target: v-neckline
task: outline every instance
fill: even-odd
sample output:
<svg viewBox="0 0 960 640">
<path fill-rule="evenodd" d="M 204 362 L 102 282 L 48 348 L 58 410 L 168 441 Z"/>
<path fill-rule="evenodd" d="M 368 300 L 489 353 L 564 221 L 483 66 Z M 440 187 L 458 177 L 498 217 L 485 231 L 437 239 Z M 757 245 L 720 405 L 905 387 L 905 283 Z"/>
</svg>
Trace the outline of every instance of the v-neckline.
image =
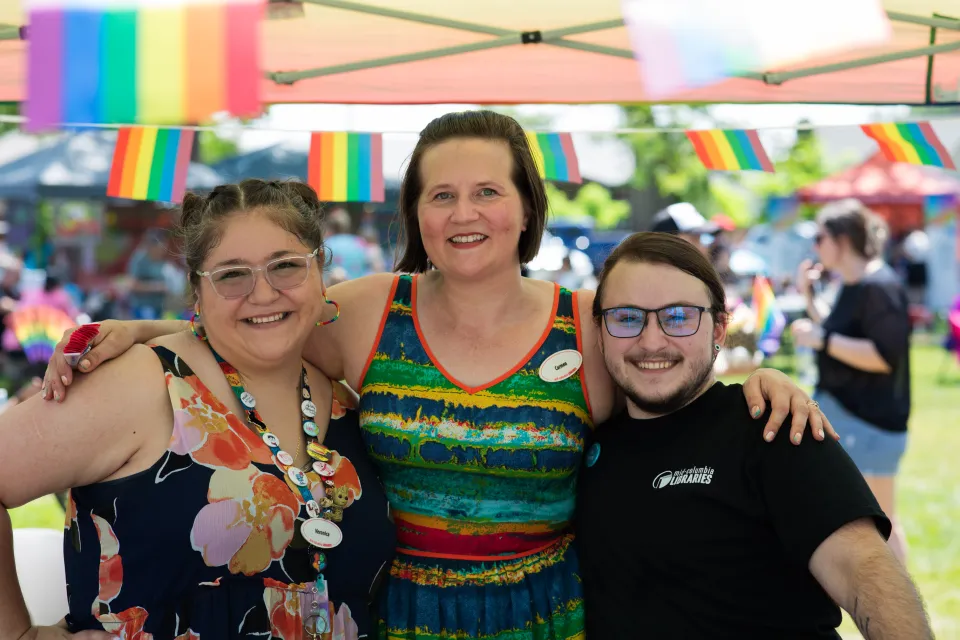
<svg viewBox="0 0 960 640">
<path fill-rule="evenodd" d="M 419 320 L 417 309 L 417 295 L 419 274 L 412 275 L 411 294 L 411 313 L 418 338 L 431 364 L 443 375 L 446 380 L 461 390 L 470 395 L 486 390 L 504 381 L 522 369 L 528 362 L 542 347 L 548 338 L 555 324 L 559 306 L 560 288 L 559 284 L 554 283 L 554 289 L 552 311 L 542 334 L 533 347 L 521 358 L 519 362 L 502 375 L 487 383 L 477 386 L 470 386 L 463 383 L 448 372 L 435 356 L 424 336 Z"/>
</svg>

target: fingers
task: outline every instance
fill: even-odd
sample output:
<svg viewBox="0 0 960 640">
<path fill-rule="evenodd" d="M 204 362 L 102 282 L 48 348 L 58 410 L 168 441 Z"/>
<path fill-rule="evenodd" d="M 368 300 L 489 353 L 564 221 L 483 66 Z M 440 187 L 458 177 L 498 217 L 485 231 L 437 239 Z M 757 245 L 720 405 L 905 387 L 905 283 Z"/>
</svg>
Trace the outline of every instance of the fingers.
<svg viewBox="0 0 960 640">
<path fill-rule="evenodd" d="M 62 390 L 72 378 L 72 372 L 66 364 L 63 354 L 64 349 L 75 329 L 71 328 L 64 332 L 63 336 L 56 346 L 53 355 L 48 363 L 41 389 L 40 395 L 45 400 L 62 397 Z"/>
<path fill-rule="evenodd" d="M 794 394 L 791 401 L 791 411 L 792 417 L 790 435 L 790 439 L 793 444 L 797 446 L 801 442 L 809 420 L 811 420 L 811 429 L 812 427 L 812 414 L 816 412 L 811 411 L 812 407 L 809 403 L 804 394 Z"/>
<path fill-rule="evenodd" d="M 759 418 L 765 411 L 766 407 L 766 403 L 763 395 L 761 383 L 759 377 L 752 374 L 743 382 L 743 389 L 750 413 L 753 418 Z"/>
<path fill-rule="evenodd" d="M 782 394 L 778 394 L 779 396 L 771 399 L 771 412 L 770 417 L 764 428 L 764 438 L 767 442 L 771 442 L 778 432 L 781 426 L 790 412 L 791 406 L 789 399 Z"/>
</svg>

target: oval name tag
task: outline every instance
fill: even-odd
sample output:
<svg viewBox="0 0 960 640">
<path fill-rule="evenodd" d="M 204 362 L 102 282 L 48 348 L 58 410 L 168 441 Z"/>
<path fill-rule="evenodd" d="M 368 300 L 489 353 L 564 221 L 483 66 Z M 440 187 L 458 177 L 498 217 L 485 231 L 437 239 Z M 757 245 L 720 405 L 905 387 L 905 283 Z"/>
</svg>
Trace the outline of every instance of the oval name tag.
<svg viewBox="0 0 960 640">
<path fill-rule="evenodd" d="M 544 360 L 539 369 L 539 375 L 545 382 L 556 382 L 561 381 L 571 376 L 578 371 L 582 363 L 582 355 L 577 350 L 562 350 L 551 355 Z"/>
<path fill-rule="evenodd" d="M 336 524 L 323 518 L 311 518 L 303 523 L 301 527 L 301 533 L 306 541 L 315 547 L 322 549 L 331 549 L 337 546 L 341 543 L 343 537 L 342 532 Z"/>
</svg>

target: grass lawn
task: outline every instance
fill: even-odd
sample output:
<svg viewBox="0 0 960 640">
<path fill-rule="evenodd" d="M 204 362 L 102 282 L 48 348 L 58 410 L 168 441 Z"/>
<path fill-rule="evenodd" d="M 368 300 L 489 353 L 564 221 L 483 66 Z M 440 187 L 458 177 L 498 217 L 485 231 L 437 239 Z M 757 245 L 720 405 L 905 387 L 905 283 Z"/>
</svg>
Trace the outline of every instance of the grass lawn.
<svg viewBox="0 0 960 640">
<path fill-rule="evenodd" d="M 938 384 L 936 380 L 943 358 L 943 349 L 919 344 L 912 349 L 913 410 L 910 428 L 911 435 L 900 478 L 898 504 L 910 547 L 909 568 L 925 600 L 938 640 L 960 640 L 960 496 L 960 393 L 960 367 L 953 361 L 947 384 Z M 63 513 L 55 499 L 50 496 L 11 511 L 14 527 L 36 527 L 63 528 Z M 841 629 L 845 637 L 858 638 L 859 634 L 848 619 Z M 789 362 L 773 361 L 772 365 L 787 370 L 791 368 Z"/>
</svg>

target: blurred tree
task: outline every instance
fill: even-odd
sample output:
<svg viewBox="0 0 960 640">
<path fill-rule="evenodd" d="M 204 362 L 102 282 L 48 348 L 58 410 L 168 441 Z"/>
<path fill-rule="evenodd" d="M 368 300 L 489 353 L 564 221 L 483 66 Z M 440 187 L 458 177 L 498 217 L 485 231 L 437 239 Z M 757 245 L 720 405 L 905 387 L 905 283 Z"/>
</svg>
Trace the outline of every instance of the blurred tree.
<svg viewBox="0 0 960 640">
<path fill-rule="evenodd" d="M 764 198 L 789 196 L 801 187 L 816 182 L 826 177 L 830 172 L 825 162 L 819 140 L 813 131 L 808 129 L 799 129 L 797 133 L 796 141 L 784 159 L 774 161 L 775 173 L 754 175 L 749 182 L 751 189 Z M 813 212 L 808 206 L 801 206 L 800 217 L 810 217 Z M 798 125 L 805 126 L 810 123 L 803 119 Z"/>
<path fill-rule="evenodd" d="M 609 190 L 598 183 L 591 182 L 582 186 L 572 200 L 562 191 L 550 182 L 546 184 L 550 213 L 551 217 L 569 219 L 592 218 L 596 229 L 613 229 L 630 214 L 630 206 L 628 202 L 613 199 Z"/>
<path fill-rule="evenodd" d="M 238 154 L 238 146 L 235 141 L 219 137 L 214 131 L 198 131 L 195 140 L 195 146 L 193 158 L 195 160 L 208 165 L 212 165 L 224 159 L 234 156 Z"/>
<path fill-rule="evenodd" d="M 15 103 L 0 103 L 0 115 L 9 116 L 15 116 L 19 115 L 19 104 Z M 19 128 L 19 124 L 7 122 L 0 122 L 0 135 L 9 131 Z"/>
</svg>

